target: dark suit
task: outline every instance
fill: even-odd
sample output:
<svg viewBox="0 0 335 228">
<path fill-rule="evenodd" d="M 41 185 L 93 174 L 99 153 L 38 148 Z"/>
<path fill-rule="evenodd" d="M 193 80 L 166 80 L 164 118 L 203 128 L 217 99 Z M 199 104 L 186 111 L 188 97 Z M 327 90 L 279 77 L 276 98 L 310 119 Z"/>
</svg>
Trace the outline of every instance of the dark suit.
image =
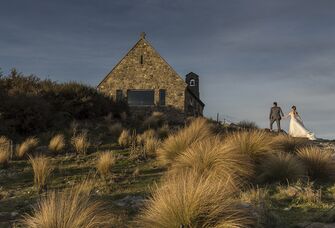
<svg viewBox="0 0 335 228">
<path fill-rule="evenodd" d="M 277 124 L 278 131 L 282 130 L 281 129 L 280 124 L 281 117 L 284 116 L 284 115 L 281 108 L 277 106 L 275 106 L 271 108 L 269 117 L 270 121 L 270 129 L 272 130 L 273 123 L 276 122 Z"/>
</svg>

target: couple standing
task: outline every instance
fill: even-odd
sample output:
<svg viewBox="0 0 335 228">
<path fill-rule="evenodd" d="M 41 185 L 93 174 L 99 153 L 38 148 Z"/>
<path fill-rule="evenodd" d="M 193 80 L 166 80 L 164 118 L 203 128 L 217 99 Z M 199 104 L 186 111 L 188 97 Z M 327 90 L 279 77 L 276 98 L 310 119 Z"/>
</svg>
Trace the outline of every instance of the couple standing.
<svg viewBox="0 0 335 228">
<path fill-rule="evenodd" d="M 274 122 L 278 123 L 277 124 L 278 132 L 282 131 L 281 130 L 280 123 L 281 117 L 286 118 L 290 117 L 291 118 L 289 128 L 289 135 L 293 137 L 298 137 L 307 138 L 311 140 L 316 140 L 314 133 L 310 132 L 304 125 L 302 120 L 297 111 L 296 106 L 292 106 L 291 109 L 290 113 L 289 113 L 285 116 L 282 111 L 282 110 L 277 104 L 277 102 L 274 102 L 272 107 L 270 111 L 270 129 L 272 132 L 272 127 Z"/>
</svg>

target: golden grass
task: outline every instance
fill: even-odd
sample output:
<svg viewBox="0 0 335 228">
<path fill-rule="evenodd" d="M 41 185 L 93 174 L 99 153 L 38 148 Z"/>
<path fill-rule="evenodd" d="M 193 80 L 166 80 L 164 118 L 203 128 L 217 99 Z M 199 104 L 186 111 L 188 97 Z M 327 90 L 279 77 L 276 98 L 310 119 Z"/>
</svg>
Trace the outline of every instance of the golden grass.
<svg viewBox="0 0 335 228">
<path fill-rule="evenodd" d="M 225 141 L 228 146 L 237 153 L 240 153 L 245 154 L 251 157 L 252 159 L 257 160 L 267 154 L 272 153 L 272 143 L 271 138 L 268 133 L 267 133 L 263 131 L 239 131 L 241 132 L 236 132 L 229 135 L 225 138 Z"/>
<path fill-rule="evenodd" d="M 26 155 L 30 153 L 37 147 L 39 143 L 39 139 L 35 137 L 28 137 L 27 139 L 18 146 L 16 151 L 17 157 L 22 158 Z"/>
<path fill-rule="evenodd" d="M 98 159 L 96 165 L 96 167 L 101 176 L 105 178 L 111 175 L 111 169 L 116 162 L 117 159 L 113 153 L 109 151 L 104 151 L 106 152 L 103 152 L 98 155 Z"/>
<path fill-rule="evenodd" d="M 137 144 L 140 145 L 144 145 L 144 144 L 147 139 L 156 138 L 157 136 L 156 131 L 152 129 L 149 129 L 145 131 L 141 134 L 138 134 L 136 137 Z"/>
<path fill-rule="evenodd" d="M 200 175 L 210 175 L 215 176 L 223 180 L 227 180 L 231 175 L 233 180 L 241 179 L 245 179 L 253 176 L 254 172 L 254 166 L 252 160 L 245 154 L 240 153 L 233 150 L 222 142 L 222 138 L 218 137 L 211 137 L 195 143 L 191 146 L 183 153 L 177 157 L 171 167 L 171 171 L 178 173 L 182 170 L 188 169 L 193 170 L 194 173 L 198 173 Z"/>
<path fill-rule="evenodd" d="M 282 152 L 276 152 L 278 153 L 268 155 L 263 161 L 259 168 L 260 168 L 260 172 L 257 178 L 259 182 L 266 183 L 276 182 L 293 181 L 305 176 L 305 170 L 304 166 L 301 161 L 300 161 L 293 155 L 288 153 Z"/>
<path fill-rule="evenodd" d="M 120 123 L 115 123 L 113 124 L 108 127 L 109 131 L 112 135 L 113 137 L 117 139 L 120 135 L 123 129 L 122 124 Z"/>
<path fill-rule="evenodd" d="M 7 137 L 3 136 L 0 136 L 0 165 L 3 165 L 1 166 L 6 167 L 8 165 L 10 157 L 10 141 Z"/>
<path fill-rule="evenodd" d="M 71 143 L 75 150 L 78 154 L 86 154 L 88 150 L 91 145 L 90 141 L 87 135 L 87 133 L 81 133 L 77 135 L 72 137 L 71 142 Z"/>
<path fill-rule="evenodd" d="M 61 152 L 63 150 L 64 150 L 66 144 L 65 143 L 65 138 L 63 134 L 58 134 L 51 138 L 51 139 L 48 146 L 49 150 L 56 153 Z"/>
<path fill-rule="evenodd" d="M 238 206 L 232 197 L 236 192 L 225 182 L 219 181 L 213 182 L 209 177 L 200 177 L 191 172 L 182 172 L 177 175 L 173 175 L 161 186 L 154 189 L 151 197 L 138 219 L 138 226 L 150 228 L 157 227 L 163 228 L 180 227 L 249 227 L 253 222 L 243 208 Z"/>
<path fill-rule="evenodd" d="M 209 124 L 206 119 L 202 118 L 198 118 L 193 120 L 189 126 L 181 130 L 175 134 L 171 135 L 163 142 L 161 146 L 157 151 L 158 159 L 162 164 L 167 165 L 172 164 L 176 158 L 181 154 L 191 145 L 198 141 L 200 141 L 212 135 L 211 129 Z"/>
<path fill-rule="evenodd" d="M 291 199 L 295 199 L 296 203 L 300 203 L 317 204 L 322 202 L 322 194 L 321 189 L 316 189 L 313 182 L 309 182 L 305 183 L 299 181 L 291 185 L 290 183 L 285 186 L 281 185 L 280 185 L 276 188 L 277 192 L 275 196 L 279 199 L 284 200 Z"/>
<path fill-rule="evenodd" d="M 300 148 L 307 145 L 308 144 L 308 140 L 305 139 L 292 137 L 288 135 L 280 134 L 280 135 L 273 137 L 272 141 L 273 147 L 276 150 L 282 151 L 290 153 L 294 153 L 295 152 Z"/>
<path fill-rule="evenodd" d="M 334 180 L 335 178 L 335 162 L 332 151 L 327 150 L 323 150 L 317 147 L 304 147 L 306 148 L 302 148 L 297 151 L 297 155 L 302 162 L 303 162 L 306 167 L 308 174 L 309 177 L 314 180 Z"/>
<path fill-rule="evenodd" d="M 113 225 L 115 218 L 112 214 L 107 211 L 106 205 L 99 201 L 92 200 L 91 193 L 92 187 L 84 183 L 78 186 L 74 186 L 69 190 L 62 192 L 56 192 L 54 191 L 47 194 L 46 197 L 40 199 L 37 204 L 33 209 L 32 215 L 25 215 L 21 224 L 29 228 L 41 228 L 39 227 L 48 228 L 84 228 L 107 227 Z"/>
<path fill-rule="evenodd" d="M 29 157 L 29 160 L 32 166 L 34 174 L 34 184 L 38 191 L 40 191 L 46 187 L 48 177 L 49 177 L 53 169 L 50 163 L 50 159 L 44 156 L 38 156 L 36 157 Z"/>
<path fill-rule="evenodd" d="M 146 154 L 148 155 L 146 156 L 150 156 L 152 157 L 156 156 L 156 152 L 160 145 L 161 145 L 161 141 L 154 137 L 149 137 L 151 138 L 148 138 L 144 141 L 143 148 L 144 149 Z"/>
<path fill-rule="evenodd" d="M 129 131 L 124 129 L 120 135 L 118 139 L 118 142 L 120 146 L 127 147 L 131 145 L 132 141 L 132 136 Z"/>
</svg>

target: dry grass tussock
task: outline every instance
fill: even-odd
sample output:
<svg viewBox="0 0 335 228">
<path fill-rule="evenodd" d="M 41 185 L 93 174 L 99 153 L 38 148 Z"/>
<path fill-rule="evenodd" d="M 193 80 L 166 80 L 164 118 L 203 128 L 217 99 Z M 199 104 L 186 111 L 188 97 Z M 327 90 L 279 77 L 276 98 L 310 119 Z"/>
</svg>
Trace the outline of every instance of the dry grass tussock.
<svg viewBox="0 0 335 228">
<path fill-rule="evenodd" d="M 116 219 L 114 216 L 107 211 L 107 207 L 101 201 L 92 200 L 91 196 L 92 188 L 89 184 L 84 183 L 80 185 L 73 187 L 69 190 L 62 192 L 50 192 L 45 198 L 41 198 L 33 210 L 32 215 L 25 215 L 22 223 L 24 227 L 33 228 L 43 227 L 44 228 L 85 228 L 106 227 L 110 227 Z"/>
<path fill-rule="evenodd" d="M 275 196 L 280 199 L 293 199 L 298 203 L 302 203 L 317 204 L 322 202 L 322 194 L 321 189 L 316 189 L 313 182 L 309 182 L 305 183 L 299 181 L 293 184 L 281 185 L 277 187 L 277 193 Z"/>
<path fill-rule="evenodd" d="M 183 153 L 188 147 L 196 142 L 212 136 L 210 125 L 205 118 L 198 118 L 193 120 L 188 127 L 186 127 L 175 134 L 171 135 L 163 142 L 161 146 L 157 151 L 158 158 L 161 163 L 167 165 L 173 163 L 176 157 Z"/>
<path fill-rule="evenodd" d="M 156 152 L 160 146 L 161 145 L 161 141 L 156 138 L 152 137 L 150 138 L 149 138 L 145 141 L 143 145 L 143 149 L 144 149 L 146 154 L 148 155 L 146 156 L 150 156 L 152 157 L 156 156 Z"/>
<path fill-rule="evenodd" d="M 157 138 L 157 136 L 156 131 L 152 129 L 149 129 L 145 131 L 141 134 L 138 134 L 136 138 L 137 144 L 142 145 L 144 144 L 147 139 L 156 138 Z"/>
<path fill-rule="evenodd" d="M 177 175 L 170 176 L 169 181 L 154 189 L 151 199 L 148 201 L 146 206 L 138 218 L 138 226 L 150 228 L 157 227 L 165 228 L 176 227 L 249 227 L 253 222 L 246 210 L 238 206 L 232 197 L 235 192 L 226 182 L 213 182 L 209 177 L 199 177 L 195 174 L 191 172 L 182 172 Z"/>
<path fill-rule="evenodd" d="M 321 148 L 315 147 L 305 147 L 305 148 L 298 149 L 297 154 L 299 158 L 304 164 L 306 167 L 309 177 L 314 180 L 334 180 L 335 178 L 335 159 L 332 152 L 328 150 L 322 150 Z"/>
<path fill-rule="evenodd" d="M 101 176 L 105 178 L 111 175 L 111 169 L 116 162 L 117 159 L 113 153 L 109 151 L 104 151 L 106 152 L 103 152 L 98 155 L 98 159 L 96 165 L 96 167 Z"/>
<path fill-rule="evenodd" d="M 120 123 L 115 123 L 108 126 L 109 131 L 112 135 L 113 137 L 118 138 L 120 135 L 123 129 L 122 124 Z"/>
<path fill-rule="evenodd" d="M 277 153 L 268 155 L 264 160 L 260 166 L 260 172 L 257 178 L 258 181 L 262 183 L 274 182 L 278 182 L 293 181 L 305 176 L 305 170 L 304 166 L 301 161 L 298 160 L 294 155 L 282 152 Z"/>
<path fill-rule="evenodd" d="M 71 140 L 71 143 L 75 150 L 78 154 L 86 154 L 88 150 L 91 145 L 90 141 L 87 135 L 87 133 L 80 133 L 80 134 L 73 136 Z"/>
<path fill-rule="evenodd" d="M 241 132 L 236 132 L 229 135 L 225 138 L 225 141 L 228 146 L 238 153 L 240 153 L 245 154 L 249 156 L 253 159 L 256 160 L 270 153 L 272 153 L 272 145 L 271 136 L 267 133 L 263 131 L 239 131 Z"/>
<path fill-rule="evenodd" d="M 0 136 L 0 165 L 3 165 L 1 166 L 6 167 L 8 164 L 10 157 L 10 141 L 7 137 L 3 136 Z"/>
<path fill-rule="evenodd" d="M 227 180 L 230 176 L 234 177 L 231 179 L 238 180 L 245 179 L 253 176 L 254 172 L 254 168 L 252 160 L 245 154 L 237 153 L 223 143 L 221 137 L 211 137 L 195 143 L 191 146 L 183 153 L 177 157 L 171 167 L 171 172 L 179 173 L 182 170 L 186 169 L 191 170 L 199 175 L 209 175 L 217 177 L 223 180 Z"/>
<path fill-rule="evenodd" d="M 51 139 L 48 146 L 49 150 L 53 152 L 62 152 L 60 151 L 64 150 L 66 144 L 65 142 L 65 138 L 63 134 L 58 134 L 51 138 Z"/>
<path fill-rule="evenodd" d="M 280 135 L 273 137 L 272 141 L 273 143 L 273 148 L 276 150 L 292 153 L 296 152 L 299 148 L 306 146 L 309 142 L 305 139 L 292 137 L 288 135 L 280 134 Z"/>
<path fill-rule="evenodd" d="M 129 131 L 124 129 L 120 135 L 118 139 L 118 142 L 120 146 L 127 147 L 131 145 L 133 138 L 132 140 L 132 136 Z"/>
<path fill-rule="evenodd" d="M 29 160 L 32 166 L 34 174 L 34 183 L 38 191 L 39 191 L 43 190 L 46 186 L 48 177 L 49 177 L 53 169 L 50 162 L 49 158 L 48 158 L 44 156 L 38 156 L 36 157 L 30 157 Z"/>
<path fill-rule="evenodd" d="M 30 153 L 37 147 L 39 143 L 39 139 L 35 137 L 29 137 L 18 146 L 16 151 L 17 155 L 17 157 L 21 158 Z"/>
</svg>

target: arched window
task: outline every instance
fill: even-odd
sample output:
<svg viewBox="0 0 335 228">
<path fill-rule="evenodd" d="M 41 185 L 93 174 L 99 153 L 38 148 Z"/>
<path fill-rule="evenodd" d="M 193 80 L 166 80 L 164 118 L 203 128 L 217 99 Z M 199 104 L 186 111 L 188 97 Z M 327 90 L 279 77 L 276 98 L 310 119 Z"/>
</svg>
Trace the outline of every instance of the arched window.
<svg viewBox="0 0 335 228">
<path fill-rule="evenodd" d="M 196 79 L 191 79 L 190 82 L 190 86 L 195 86 L 196 85 L 195 80 Z"/>
</svg>

